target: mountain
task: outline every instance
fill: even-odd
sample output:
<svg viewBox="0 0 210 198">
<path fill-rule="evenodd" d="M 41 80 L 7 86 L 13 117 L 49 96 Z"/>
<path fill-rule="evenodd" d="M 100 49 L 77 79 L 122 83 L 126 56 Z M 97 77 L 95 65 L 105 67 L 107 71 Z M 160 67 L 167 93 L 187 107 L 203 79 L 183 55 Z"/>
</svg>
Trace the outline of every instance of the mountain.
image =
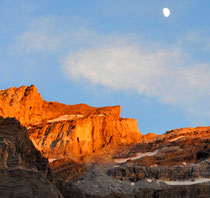
<svg viewBox="0 0 210 198">
<path fill-rule="evenodd" d="M 23 125 L 28 126 L 30 137 L 37 149 L 39 149 L 44 155 L 52 160 L 57 158 L 70 157 L 77 159 L 89 154 L 93 153 L 97 150 L 105 147 L 109 145 L 113 146 L 135 144 L 140 139 L 141 135 L 138 129 L 137 121 L 133 119 L 129 119 L 121 118 L 120 115 L 121 107 L 119 106 L 96 108 L 84 104 L 74 105 L 67 105 L 55 102 L 47 102 L 43 100 L 38 92 L 36 87 L 33 85 L 29 87 L 23 86 L 19 88 L 11 88 L 0 92 L 0 115 L 4 117 L 14 117 L 20 121 Z"/>
<path fill-rule="evenodd" d="M 0 183 L 0 197 L 84 197 L 108 197 L 146 197 L 150 198 L 161 197 L 210 197 L 210 127 L 184 128 L 171 130 L 161 135 L 150 133 L 142 136 L 138 129 L 136 120 L 129 118 L 120 118 L 121 106 L 95 108 L 85 104 L 67 105 L 56 102 L 48 102 L 43 100 L 36 87 L 33 85 L 28 87 L 12 88 L 0 91 L 0 137 L 0 172 L 4 182 Z M 17 195 L 12 192 L 10 185 L 14 188 Z M 18 180 L 24 180 L 19 184 Z"/>
</svg>

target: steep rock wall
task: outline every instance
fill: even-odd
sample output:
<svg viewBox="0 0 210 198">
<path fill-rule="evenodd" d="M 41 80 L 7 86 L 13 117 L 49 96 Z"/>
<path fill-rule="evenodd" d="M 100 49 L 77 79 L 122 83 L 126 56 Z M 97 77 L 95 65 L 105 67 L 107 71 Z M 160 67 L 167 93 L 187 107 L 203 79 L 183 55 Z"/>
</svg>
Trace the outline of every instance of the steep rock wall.
<svg viewBox="0 0 210 198">
<path fill-rule="evenodd" d="M 55 102 L 48 102 L 43 100 L 36 87 L 33 85 L 29 87 L 25 86 L 18 88 L 12 88 L 0 91 L 0 116 L 7 117 L 14 117 L 20 121 L 24 125 L 28 127 L 30 137 L 37 149 L 39 149 L 47 158 L 60 158 L 68 156 L 78 158 L 93 153 L 97 150 L 105 147 L 109 145 L 115 146 L 120 145 L 126 145 L 133 144 L 139 141 L 141 135 L 138 129 L 137 121 L 133 119 L 120 118 L 121 106 L 103 107 L 99 108 L 91 107 L 85 104 L 71 105 L 67 105 Z"/>
<path fill-rule="evenodd" d="M 137 121 L 133 119 L 115 119 L 112 117 L 99 117 L 95 116 L 82 119 L 78 119 L 67 121 L 63 121 L 32 126 L 29 130 L 30 137 L 33 142 L 38 149 L 42 151 L 45 156 L 51 159 L 65 157 L 69 156 L 74 158 L 81 157 L 85 155 L 93 153 L 97 150 L 110 145 L 114 146 L 121 145 L 126 145 L 130 144 L 135 143 L 140 139 L 140 133 L 137 126 Z"/>
<path fill-rule="evenodd" d="M 55 102 L 48 102 L 42 99 L 41 95 L 38 92 L 37 88 L 33 85 L 28 87 L 27 86 L 23 86 L 19 88 L 14 87 L 0 91 L 0 114 L 3 118 L 10 117 L 14 117 L 20 121 L 22 125 L 28 126 L 32 124 L 36 124 L 44 121 L 57 118 L 63 115 L 83 115 L 83 117 L 87 117 L 95 115 L 113 115 L 116 119 L 120 117 L 121 106 L 104 107 L 100 108 L 91 107 L 85 104 L 67 105 L 61 103 Z"/>
<path fill-rule="evenodd" d="M 0 116 L 0 182 L 0 197 L 5 198 L 17 197 L 38 198 L 46 198 L 50 197 L 57 198 L 64 198 L 58 191 L 55 187 L 46 177 L 51 177 L 51 172 L 48 166 L 48 161 L 46 158 L 42 157 L 41 153 L 37 150 L 29 139 L 28 133 L 26 128 L 21 126 L 17 120 L 13 118 L 2 119 Z"/>
</svg>

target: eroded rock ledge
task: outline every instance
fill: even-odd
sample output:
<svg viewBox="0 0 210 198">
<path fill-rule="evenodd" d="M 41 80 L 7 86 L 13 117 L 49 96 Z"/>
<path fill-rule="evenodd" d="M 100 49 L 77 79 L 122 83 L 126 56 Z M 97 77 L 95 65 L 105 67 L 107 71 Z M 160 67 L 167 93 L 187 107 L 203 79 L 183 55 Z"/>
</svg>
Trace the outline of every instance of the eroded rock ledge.
<svg viewBox="0 0 210 198">
<path fill-rule="evenodd" d="M 48 102 L 42 99 L 42 98 L 36 87 L 33 85 L 29 86 L 15 87 L 3 90 L 0 90 L 0 116 L 5 117 L 3 118 L 10 117 L 14 117 L 21 122 L 22 125 L 27 126 L 58 118 L 64 115 L 82 115 L 82 117 L 88 117 L 96 115 L 102 115 L 107 116 L 111 115 L 117 119 L 120 117 L 120 113 L 121 109 L 120 106 L 106 107 L 99 108 L 91 107 L 85 104 L 67 105 L 61 103 L 55 102 Z"/>
<path fill-rule="evenodd" d="M 67 105 L 56 102 L 50 102 L 44 101 L 34 85 L 29 87 L 25 86 L 18 88 L 12 88 L 0 91 L 0 115 L 4 117 L 14 117 L 20 121 L 24 125 L 28 127 L 30 137 L 37 149 L 41 151 L 45 156 L 52 160 L 60 158 L 69 157 L 79 160 L 85 156 L 93 153 L 100 149 L 108 146 L 115 147 L 119 145 L 126 145 L 135 144 L 140 140 L 141 135 L 138 129 L 137 122 L 136 120 L 129 118 L 121 118 L 120 115 L 121 107 L 117 106 L 97 108 L 83 104 L 73 105 Z"/>
<path fill-rule="evenodd" d="M 48 160 L 42 156 L 40 152 L 37 150 L 29 139 L 28 133 L 26 128 L 21 126 L 19 122 L 13 118 L 2 119 L 0 116 L 0 197 L 6 198 L 17 197 L 24 197 L 31 198 L 35 197 L 40 198 L 47 198 L 51 197 L 56 198 L 61 198 L 63 197 L 60 193 L 51 182 L 46 178 L 51 176 L 48 166 Z"/>
</svg>

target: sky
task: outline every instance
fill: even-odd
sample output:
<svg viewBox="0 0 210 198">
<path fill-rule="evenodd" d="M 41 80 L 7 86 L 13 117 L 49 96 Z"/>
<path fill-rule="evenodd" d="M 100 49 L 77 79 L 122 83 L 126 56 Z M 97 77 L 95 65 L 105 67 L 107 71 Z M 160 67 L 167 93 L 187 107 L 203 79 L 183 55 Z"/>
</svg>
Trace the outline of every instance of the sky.
<svg viewBox="0 0 210 198">
<path fill-rule="evenodd" d="M 48 101 L 56 101 L 68 104 L 86 103 L 91 106 L 99 107 L 104 106 L 121 105 L 122 109 L 121 116 L 137 119 L 140 132 L 144 134 L 150 132 L 161 134 L 168 130 L 176 128 L 204 126 L 209 126 L 210 119 L 210 0 L 199 1 L 195 0 L 124 0 L 64 0 L 60 1 L 52 0 L 0 0 L 0 89 L 35 84 L 44 99 Z M 171 15 L 167 18 L 163 16 L 162 10 L 165 6 L 170 9 Z"/>
</svg>

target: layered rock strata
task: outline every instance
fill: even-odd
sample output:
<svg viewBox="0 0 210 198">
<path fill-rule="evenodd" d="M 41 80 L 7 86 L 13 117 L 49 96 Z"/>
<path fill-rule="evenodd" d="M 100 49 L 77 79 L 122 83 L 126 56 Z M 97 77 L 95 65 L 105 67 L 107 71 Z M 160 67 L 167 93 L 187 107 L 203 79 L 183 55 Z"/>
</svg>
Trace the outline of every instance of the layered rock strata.
<svg viewBox="0 0 210 198">
<path fill-rule="evenodd" d="M 167 131 L 165 134 L 149 138 L 145 142 L 145 139 L 137 144 L 128 151 L 123 153 L 119 153 L 114 156 L 114 160 L 117 162 L 125 162 L 128 160 L 136 165 L 151 166 L 170 166 L 187 164 L 191 163 L 192 164 L 198 163 L 209 158 L 210 156 L 210 127 L 199 127 L 195 128 L 190 128 L 176 129 L 171 131 Z"/>
<path fill-rule="evenodd" d="M 74 105 L 67 105 L 55 102 L 48 102 L 43 100 L 34 85 L 29 87 L 23 86 L 19 88 L 11 88 L 0 92 L 0 114 L 4 117 L 14 117 L 19 120 L 23 125 L 27 126 L 29 130 L 30 138 L 38 150 L 39 150 L 47 157 L 51 160 L 67 157 L 79 160 L 84 156 L 91 154 L 100 149 L 111 145 L 112 146 L 136 144 L 139 140 L 141 136 L 137 125 L 137 121 L 133 119 L 129 119 L 121 118 L 120 115 L 121 107 L 119 106 L 96 108 L 84 104 Z"/>
<path fill-rule="evenodd" d="M 205 161 L 195 164 L 178 165 L 169 167 L 165 166 L 152 166 L 148 167 L 144 166 L 138 166 L 131 163 L 123 164 L 124 165 L 118 167 L 112 168 L 108 171 L 108 175 L 114 176 L 116 178 L 122 180 L 129 180 L 133 182 L 134 182 L 145 179 L 151 179 L 169 181 L 194 181 L 199 178 L 206 178 L 210 180 L 210 160 L 205 160 Z"/>
<path fill-rule="evenodd" d="M 42 99 L 41 95 L 38 92 L 37 88 L 33 85 L 28 87 L 24 86 L 18 88 L 14 87 L 4 90 L 0 90 L 0 116 L 5 117 L 3 118 L 10 117 L 14 117 L 21 122 L 22 125 L 27 126 L 40 123 L 44 121 L 53 120 L 63 116 L 66 120 L 65 115 L 69 119 L 76 117 L 88 117 L 96 115 L 113 115 L 117 120 L 120 116 L 120 106 L 112 107 L 105 107 L 99 108 L 91 107 L 85 104 L 71 105 L 66 105 L 61 103 L 55 102 L 48 102 Z"/>
<path fill-rule="evenodd" d="M 210 165 L 209 161 L 210 153 L 210 127 L 204 127 L 177 129 L 169 131 L 162 135 L 148 134 L 142 136 L 138 130 L 137 123 L 134 119 L 120 118 L 120 106 L 96 108 L 84 104 L 74 105 L 67 105 L 55 102 L 47 102 L 42 99 L 35 86 L 23 86 L 0 91 L 0 115 L 4 117 L 16 117 L 29 131 L 29 136 L 26 128 L 22 127 L 18 121 L 10 118 L 4 119 L 0 118 L 0 197 L 87 197 L 187 197 L 208 197 L 210 190 Z M 47 159 L 42 156 L 49 157 L 50 168 Z M 92 163 L 84 164 L 84 160 Z M 104 164 L 105 157 L 108 163 Z M 42 152 L 37 151 L 35 147 Z"/>
<path fill-rule="evenodd" d="M 60 193 L 51 182 L 47 179 L 51 174 L 48 167 L 48 160 L 42 157 L 41 153 L 37 150 L 29 139 L 28 133 L 26 128 L 21 126 L 17 120 L 10 118 L 4 119 L 0 118 L 0 197 L 5 198 L 13 198 L 20 197 L 35 198 L 33 197 L 42 198 L 46 198 L 50 197 L 57 198 L 61 198 L 63 197 Z"/>
<path fill-rule="evenodd" d="M 130 119 L 121 119 L 123 118 L 116 119 L 112 116 L 108 116 L 100 117 L 95 116 L 81 119 L 76 119 L 68 121 L 61 121 L 59 122 L 42 124 L 34 126 L 29 129 L 30 137 L 37 148 L 42 151 L 43 154 L 50 159 L 56 159 L 60 158 L 69 157 L 75 158 L 80 157 L 91 154 L 100 149 L 106 147 L 110 145 L 114 146 L 121 145 L 133 144 L 137 142 L 140 137 L 140 134 L 138 130 L 136 120 Z"/>
</svg>

